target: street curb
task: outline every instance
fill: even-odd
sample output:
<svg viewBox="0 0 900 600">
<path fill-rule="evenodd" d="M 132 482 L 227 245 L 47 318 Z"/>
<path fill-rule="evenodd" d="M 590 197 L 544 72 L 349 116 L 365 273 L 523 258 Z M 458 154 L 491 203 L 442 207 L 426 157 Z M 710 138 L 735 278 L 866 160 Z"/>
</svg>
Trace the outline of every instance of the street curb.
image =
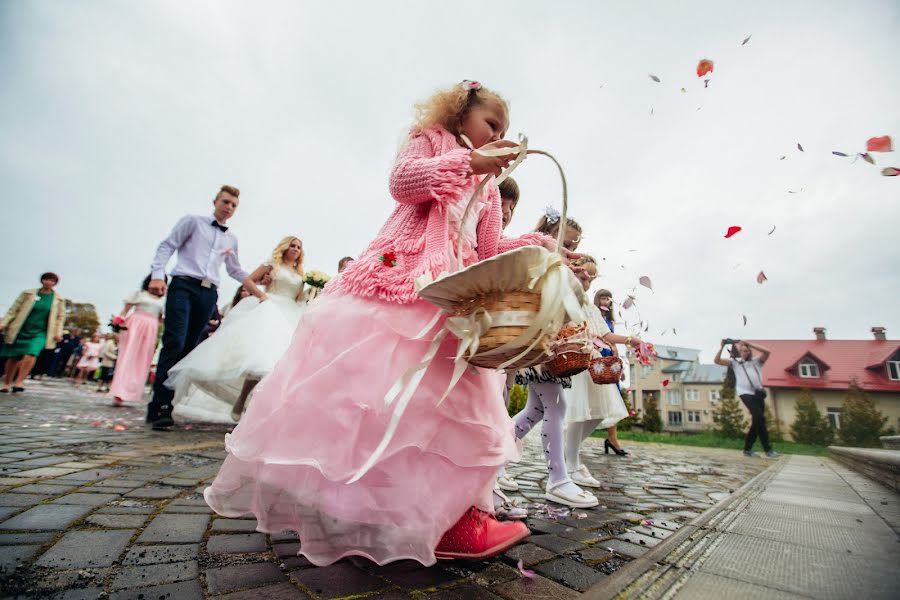
<svg viewBox="0 0 900 600">
<path fill-rule="evenodd" d="M 770 480 L 780 472 L 789 457 L 783 457 L 747 482 L 736 491 L 684 525 L 672 535 L 640 557 L 631 561 L 612 575 L 583 593 L 580 598 L 584 600 L 606 600 L 635 598 L 659 585 L 663 588 L 654 590 L 658 594 L 672 586 L 683 573 L 674 571 L 683 571 L 684 562 L 692 563 L 716 540 L 706 540 L 722 523 L 712 523 L 717 520 L 725 521 L 729 515 L 724 513 L 736 504 L 753 499 L 747 497 L 763 490 Z M 678 553 L 675 561 L 666 561 L 667 556 Z M 636 589 L 629 589 L 642 580 Z"/>
</svg>

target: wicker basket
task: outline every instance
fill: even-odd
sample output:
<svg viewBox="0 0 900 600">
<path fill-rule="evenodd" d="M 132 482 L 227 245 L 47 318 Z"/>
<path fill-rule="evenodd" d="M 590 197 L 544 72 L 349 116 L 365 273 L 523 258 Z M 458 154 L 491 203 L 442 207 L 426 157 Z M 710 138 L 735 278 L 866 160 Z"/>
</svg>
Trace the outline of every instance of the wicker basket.
<svg viewBox="0 0 900 600">
<path fill-rule="evenodd" d="M 545 365 L 548 372 L 555 377 L 570 377 L 588 369 L 592 356 L 590 343 L 587 336 L 585 324 L 580 325 L 568 324 L 561 329 L 554 343 L 554 357 Z"/>
<path fill-rule="evenodd" d="M 553 254 L 541 246 L 525 246 L 464 267 L 462 250 L 464 225 L 485 186 L 492 176 L 487 176 L 475 189 L 459 224 L 457 255 L 459 263 L 457 272 L 442 274 L 432 281 L 427 278 L 417 285 L 420 297 L 436 305 L 448 314 L 452 327 L 446 327 L 461 339 L 461 348 L 475 349 L 462 354 L 471 365 L 489 368 L 517 369 L 544 363 L 553 357 L 552 347 L 558 330 L 569 319 L 581 320 L 585 316 L 575 309 L 588 301 L 576 277 L 557 260 L 550 260 Z M 557 166 L 562 180 L 563 194 L 563 208 L 561 219 L 565 222 L 568 207 L 565 176 L 557 160 L 543 151 L 527 150 L 527 140 L 523 139 L 519 149 L 521 160 L 526 152 L 547 155 Z M 562 226 L 556 243 L 561 248 L 565 230 Z"/>
<path fill-rule="evenodd" d="M 590 363 L 590 371 L 591 377 L 595 384 L 614 384 L 619 382 L 622 374 L 623 366 L 621 359 L 616 356 L 604 356 L 595 358 Z"/>
</svg>

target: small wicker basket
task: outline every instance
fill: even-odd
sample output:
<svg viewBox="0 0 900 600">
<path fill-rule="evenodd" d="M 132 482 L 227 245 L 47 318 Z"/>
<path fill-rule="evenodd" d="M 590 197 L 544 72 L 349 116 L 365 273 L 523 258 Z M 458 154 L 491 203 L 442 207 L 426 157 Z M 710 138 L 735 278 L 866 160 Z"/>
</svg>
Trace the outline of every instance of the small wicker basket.
<svg viewBox="0 0 900 600">
<path fill-rule="evenodd" d="M 545 365 L 548 372 L 555 377 L 569 377 L 586 370 L 590 365 L 592 355 L 590 342 L 587 335 L 586 324 L 577 325 L 570 323 L 561 329 L 554 343 L 554 357 Z"/>
<path fill-rule="evenodd" d="M 591 359 L 589 370 L 592 379 L 595 384 L 614 384 L 619 382 L 622 374 L 623 366 L 621 359 L 616 356 L 604 356 Z"/>
</svg>

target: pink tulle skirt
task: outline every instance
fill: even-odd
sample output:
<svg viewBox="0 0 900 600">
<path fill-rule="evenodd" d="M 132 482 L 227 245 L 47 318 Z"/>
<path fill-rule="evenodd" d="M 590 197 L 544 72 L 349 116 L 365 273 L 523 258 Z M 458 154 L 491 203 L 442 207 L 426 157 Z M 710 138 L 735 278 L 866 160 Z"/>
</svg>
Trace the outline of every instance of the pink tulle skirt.
<svg viewBox="0 0 900 600">
<path fill-rule="evenodd" d="M 492 512 L 492 487 L 498 468 L 520 456 L 512 422 L 501 402 L 503 375 L 471 367 L 441 405 L 436 407 L 450 380 L 456 346 L 455 338 L 446 338 L 413 396 L 388 447 L 371 470 L 354 483 L 347 483 L 378 447 L 388 425 L 395 405 L 385 406 L 384 396 L 405 371 L 422 360 L 434 336 L 433 331 L 422 340 L 411 340 L 438 311 L 425 301 L 406 306 L 332 293 L 311 304 L 301 320 L 287 352 L 256 389 L 239 424 L 225 440 L 229 454 L 212 485 L 205 490 L 205 499 L 217 513 L 232 517 L 253 513 L 262 532 L 298 531 L 302 554 L 316 565 L 327 565 L 347 555 L 361 555 L 381 564 L 401 559 L 414 559 L 426 565 L 436 562 L 433 551 L 442 536 L 471 505 Z"/>
<path fill-rule="evenodd" d="M 127 329 L 120 335 L 118 355 L 109 394 L 114 397 L 118 397 L 127 402 L 141 402 L 154 355 L 159 327 L 159 317 L 150 313 L 136 310 L 128 318 L 126 322 Z"/>
</svg>

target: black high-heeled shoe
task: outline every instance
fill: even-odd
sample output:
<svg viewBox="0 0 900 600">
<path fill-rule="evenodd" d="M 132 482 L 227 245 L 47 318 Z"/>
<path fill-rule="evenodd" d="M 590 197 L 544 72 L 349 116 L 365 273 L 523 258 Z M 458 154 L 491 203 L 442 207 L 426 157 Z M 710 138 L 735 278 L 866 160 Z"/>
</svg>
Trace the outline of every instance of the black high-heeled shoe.
<svg viewBox="0 0 900 600">
<path fill-rule="evenodd" d="M 615 447 L 607 437 L 604 444 L 605 454 L 609 454 L 611 448 L 615 454 L 621 456 L 627 456 L 628 452 L 620 448 Z"/>
</svg>

